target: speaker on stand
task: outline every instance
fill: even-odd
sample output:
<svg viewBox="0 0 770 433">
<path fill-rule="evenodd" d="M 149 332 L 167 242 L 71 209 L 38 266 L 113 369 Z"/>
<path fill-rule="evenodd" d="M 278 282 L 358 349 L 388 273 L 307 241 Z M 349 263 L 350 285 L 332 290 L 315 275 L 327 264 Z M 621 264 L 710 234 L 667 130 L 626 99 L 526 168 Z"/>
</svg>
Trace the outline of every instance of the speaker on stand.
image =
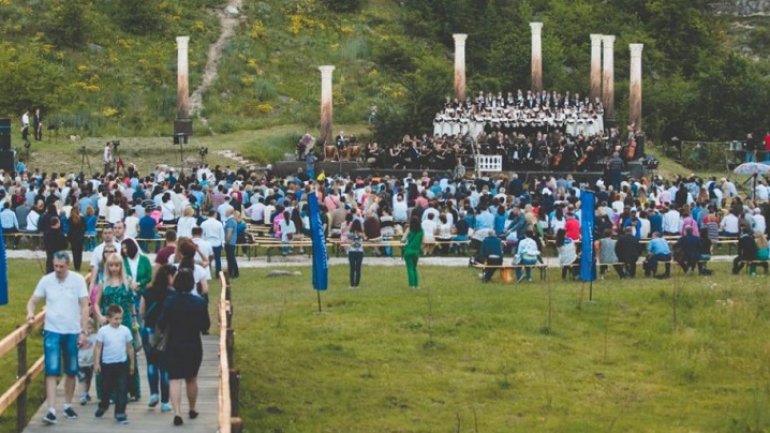
<svg viewBox="0 0 770 433">
<path fill-rule="evenodd" d="M 15 159 L 14 157 L 15 153 L 11 148 L 11 120 L 8 118 L 0 118 L 0 169 L 9 172 L 15 170 Z"/>
</svg>

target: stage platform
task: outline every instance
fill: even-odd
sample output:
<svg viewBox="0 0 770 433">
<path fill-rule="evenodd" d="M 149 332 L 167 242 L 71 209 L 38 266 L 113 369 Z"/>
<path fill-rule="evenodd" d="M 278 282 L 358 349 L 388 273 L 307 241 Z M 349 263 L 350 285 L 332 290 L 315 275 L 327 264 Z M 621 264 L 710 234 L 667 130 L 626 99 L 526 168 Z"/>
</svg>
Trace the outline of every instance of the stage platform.
<svg viewBox="0 0 770 433">
<path fill-rule="evenodd" d="M 348 175 L 352 177 L 366 177 L 370 176 L 381 177 L 387 176 L 403 178 L 411 173 L 414 178 L 426 171 L 430 177 L 449 177 L 453 173 L 449 170 L 419 169 L 404 170 L 398 169 L 371 168 L 360 162 L 327 162 L 316 162 L 315 167 L 316 175 L 323 170 L 327 176 Z M 490 178 L 500 174 L 509 178 L 514 172 L 524 181 L 545 176 L 565 176 L 570 173 L 577 182 L 585 182 L 592 183 L 604 176 L 604 172 L 593 167 L 593 171 L 568 172 L 564 171 L 534 170 L 520 170 L 512 171 L 508 170 L 498 173 L 486 173 Z M 273 171 L 274 175 L 281 177 L 297 173 L 299 168 L 305 169 L 305 162 L 299 161 L 280 161 L 273 164 Z M 624 179 L 631 177 L 639 178 L 646 174 L 646 170 L 640 162 L 635 161 L 627 164 L 626 169 L 622 174 Z M 473 171 L 467 168 L 466 173 L 470 175 Z"/>
</svg>

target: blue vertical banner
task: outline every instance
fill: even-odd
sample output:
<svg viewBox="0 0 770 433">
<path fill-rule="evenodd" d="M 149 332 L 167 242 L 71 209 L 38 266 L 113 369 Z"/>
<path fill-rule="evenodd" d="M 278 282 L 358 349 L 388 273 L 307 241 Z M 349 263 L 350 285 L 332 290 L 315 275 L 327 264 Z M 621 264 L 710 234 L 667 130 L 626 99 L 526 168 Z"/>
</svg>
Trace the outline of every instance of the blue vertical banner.
<svg viewBox="0 0 770 433">
<path fill-rule="evenodd" d="M 0 305 L 8 305 L 8 278 L 7 263 L 6 250 L 3 230 L 0 224 Z"/>
<path fill-rule="evenodd" d="M 594 240 L 595 212 L 595 196 L 593 192 L 589 191 L 581 190 L 580 198 L 581 206 L 581 238 L 582 242 L 581 251 L 582 249 L 580 268 L 580 277 L 582 281 L 588 282 L 596 280 L 596 270 L 594 264 L 595 260 L 593 244 Z"/>
<path fill-rule="evenodd" d="M 318 199 L 315 192 L 310 192 L 307 198 L 309 210 L 309 214 L 312 248 L 312 280 L 313 288 L 318 291 L 323 291 L 327 290 L 328 282 L 328 259 L 324 234 L 324 229 L 321 218 Z"/>
</svg>

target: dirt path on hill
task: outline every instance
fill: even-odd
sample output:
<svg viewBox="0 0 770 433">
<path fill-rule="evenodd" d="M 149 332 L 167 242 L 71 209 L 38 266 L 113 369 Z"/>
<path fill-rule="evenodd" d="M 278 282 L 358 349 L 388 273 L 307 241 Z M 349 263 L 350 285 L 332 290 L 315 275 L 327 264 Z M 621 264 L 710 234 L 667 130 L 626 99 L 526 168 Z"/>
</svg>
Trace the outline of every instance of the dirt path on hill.
<svg viewBox="0 0 770 433">
<path fill-rule="evenodd" d="M 220 20 L 221 32 L 219 37 L 216 42 L 209 47 L 208 56 L 201 84 L 195 90 L 192 94 L 190 99 L 191 109 L 191 114 L 197 117 L 201 122 L 204 127 L 208 129 L 213 135 L 214 131 L 209 126 L 206 118 L 201 116 L 203 105 L 203 96 L 210 86 L 218 76 L 218 66 L 223 50 L 229 39 L 235 35 L 235 31 L 240 22 L 241 15 L 240 11 L 242 4 L 242 0 L 228 0 L 227 5 L 216 13 Z M 238 13 L 230 13 L 229 10 L 236 10 Z"/>
</svg>

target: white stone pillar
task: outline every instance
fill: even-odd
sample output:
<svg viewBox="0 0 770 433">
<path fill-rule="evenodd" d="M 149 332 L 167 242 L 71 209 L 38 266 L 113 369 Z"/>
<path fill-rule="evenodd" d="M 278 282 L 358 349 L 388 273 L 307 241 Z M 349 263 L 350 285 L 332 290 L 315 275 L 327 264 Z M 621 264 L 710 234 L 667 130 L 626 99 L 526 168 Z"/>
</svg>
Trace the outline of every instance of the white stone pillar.
<svg viewBox="0 0 770 433">
<path fill-rule="evenodd" d="M 630 70 L 629 89 L 630 93 L 629 102 L 629 124 L 634 123 L 637 129 L 641 131 L 642 115 L 642 53 L 644 46 L 643 44 L 629 44 L 630 54 Z"/>
<path fill-rule="evenodd" d="M 602 41 L 603 35 L 599 34 L 590 34 L 591 44 L 591 52 L 590 75 L 590 90 L 589 94 L 591 102 L 595 101 L 597 98 L 601 99 L 602 95 Z"/>
<path fill-rule="evenodd" d="M 465 49 L 467 34 L 453 34 L 455 47 L 454 76 L 454 91 L 455 97 L 461 101 L 464 101 L 466 97 L 466 74 Z"/>
<path fill-rule="evenodd" d="M 321 142 L 325 145 L 330 144 L 333 138 L 332 131 L 333 111 L 332 80 L 335 67 L 330 65 L 319 66 L 321 73 L 321 89 L 320 122 L 320 136 Z"/>
<path fill-rule="evenodd" d="M 190 115 L 189 84 L 188 73 L 188 58 L 189 36 L 180 36 L 176 38 L 178 54 L 177 77 L 177 118 L 182 119 L 188 119 Z"/>
<path fill-rule="evenodd" d="M 531 90 L 538 92 L 543 90 L 542 50 L 542 32 L 543 22 L 530 22 L 531 32 Z"/>
<path fill-rule="evenodd" d="M 603 72 L 602 95 L 602 100 L 604 107 L 605 118 L 610 119 L 614 119 L 614 48 L 615 35 L 603 35 Z"/>
</svg>

